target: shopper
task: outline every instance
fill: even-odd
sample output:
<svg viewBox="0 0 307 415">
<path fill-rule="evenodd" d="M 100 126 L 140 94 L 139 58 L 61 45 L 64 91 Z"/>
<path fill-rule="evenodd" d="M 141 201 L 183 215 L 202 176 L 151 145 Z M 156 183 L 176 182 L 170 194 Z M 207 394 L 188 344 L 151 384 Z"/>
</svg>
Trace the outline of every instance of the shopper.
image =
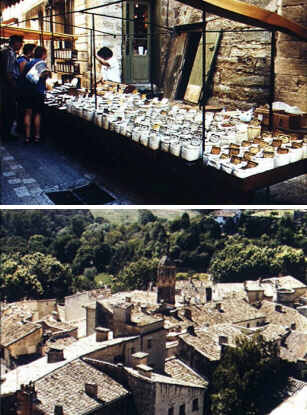
<svg viewBox="0 0 307 415">
<path fill-rule="evenodd" d="M 20 74 L 22 74 L 24 69 L 26 65 L 34 56 L 34 51 L 37 45 L 30 43 L 29 44 L 25 44 L 23 48 L 23 54 L 21 55 L 17 58 L 17 62 L 19 66 Z M 17 92 L 17 129 L 19 133 L 23 134 L 24 132 L 24 109 L 21 101 L 20 92 L 20 87 L 19 82 L 21 78 L 21 76 L 20 76 L 17 82 L 18 91 Z"/>
<path fill-rule="evenodd" d="M 20 73 L 21 75 L 26 65 L 34 56 L 34 51 L 36 47 L 36 45 L 34 44 L 32 44 L 28 43 L 30 44 L 25 44 L 23 48 L 23 54 L 17 58 L 17 62 L 19 66 Z"/>
<path fill-rule="evenodd" d="M 33 139 L 36 143 L 40 142 L 40 137 L 41 115 L 43 111 L 44 101 L 46 89 L 46 80 L 51 74 L 48 69 L 45 61 L 47 57 L 47 50 L 43 47 L 37 46 L 34 52 L 34 59 L 33 59 L 25 65 L 23 73 L 22 73 L 20 82 L 21 88 L 21 101 L 23 105 L 25 113 L 24 117 L 25 135 L 25 143 L 30 143 L 31 137 L 32 122 L 33 120 L 34 131 L 34 135 Z"/>
<path fill-rule="evenodd" d="M 3 139 L 9 139 L 11 135 L 11 129 L 16 118 L 17 100 L 17 81 L 20 75 L 20 72 L 17 60 L 17 53 L 20 49 L 23 42 L 23 37 L 21 36 L 15 35 L 10 37 L 9 43 L 8 47 L 3 48 L 0 52 L 0 128 Z"/>
<path fill-rule="evenodd" d="M 113 55 L 112 50 L 107 47 L 103 47 L 98 51 L 96 56 L 97 60 L 101 63 L 102 67 L 101 68 L 101 76 L 97 83 L 98 84 L 104 81 L 109 81 L 119 83 L 121 82 L 120 75 L 119 63 L 117 59 Z"/>
</svg>

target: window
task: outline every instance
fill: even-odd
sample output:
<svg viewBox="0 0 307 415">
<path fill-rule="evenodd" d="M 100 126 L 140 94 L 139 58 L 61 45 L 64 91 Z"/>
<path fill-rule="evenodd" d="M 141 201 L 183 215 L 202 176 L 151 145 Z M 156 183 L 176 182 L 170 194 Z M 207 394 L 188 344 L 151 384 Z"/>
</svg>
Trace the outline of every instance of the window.
<svg viewBox="0 0 307 415">
<path fill-rule="evenodd" d="M 247 324 L 247 328 L 250 328 L 250 324 L 248 322 Z"/>
<path fill-rule="evenodd" d="M 192 405 L 192 411 L 198 411 L 199 407 L 198 400 L 198 398 L 197 398 L 193 400 Z"/>
<path fill-rule="evenodd" d="M 180 406 L 179 411 L 179 415 L 185 415 L 186 414 L 185 409 L 185 404 L 184 404 Z"/>
<path fill-rule="evenodd" d="M 147 349 L 151 349 L 152 347 L 152 339 L 148 339 L 147 342 Z"/>
<path fill-rule="evenodd" d="M 168 415 L 174 415 L 174 407 L 172 407 L 168 409 Z"/>
</svg>

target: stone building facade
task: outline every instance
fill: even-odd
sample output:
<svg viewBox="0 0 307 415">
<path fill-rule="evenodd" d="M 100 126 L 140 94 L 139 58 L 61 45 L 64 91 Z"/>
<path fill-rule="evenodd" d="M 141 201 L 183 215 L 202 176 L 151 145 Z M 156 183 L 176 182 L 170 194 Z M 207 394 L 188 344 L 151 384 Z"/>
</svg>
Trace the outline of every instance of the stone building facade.
<svg viewBox="0 0 307 415">
<path fill-rule="evenodd" d="M 213 81 L 212 96 L 208 103 L 219 104 L 232 108 L 246 109 L 267 103 L 269 95 L 270 55 L 271 33 L 264 31 L 254 31 L 255 27 L 250 27 L 251 31 L 240 33 L 224 32 L 222 38 L 218 53 Z M 181 76 L 181 71 L 184 60 L 181 40 L 165 28 L 200 22 L 203 16 L 199 10 L 186 6 L 175 0 L 156 0 L 152 5 L 151 76 L 151 81 L 164 91 L 168 91 L 170 78 L 166 76 L 170 61 L 171 48 L 177 47 L 176 67 L 171 70 L 173 88 L 175 88 L 177 78 Z M 307 67 L 306 42 L 302 42 L 281 33 L 277 33 L 275 100 L 280 100 L 299 107 L 303 111 L 307 111 Z M 123 73 L 126 52 L 125 21 L 121 18 L 126 16 L 125 2 L 98 8 L 92 11 L 105 15 L 95 17 L 96 41 L 96 51 L 102 46 L 110 47 L 119 62 Z M 82 86 L 89 88 L 93 70 L 91 60 L 91 30 L 93 22 L 91 14 L 75 13 L 71 20 L 74 25 L 73 31 L 78 37 L 74 45 L 78 51 L 78 61 L 80 65 L 80 77 Z M 307 0 L 246 0 L 246 2 L 279 14 L 307 27 Z M 28 16 L 35 17 L 40 9 L 45 14 L 47 1 L 43 0 L 39 5 L 33 0 L 25 0 L 18 5 L 3 12 L 4 20 L 13 16 L 21 20 Z M 245 25 L 215 16 L 208 15 L 207 30 L 223 30 L 247 28 Z M 76 11 L 108 4 L 110 0 L 71 0 L 71 10 Z M 100 73 L 100 64 L 96 63 L 97 72 Z M 46 21 L 43 26 L 47 29 L 50 25 Z M 176 94 L 172 91 L 169 95 L 176 98 Z M 56 29 L 61 30 L 61 24 L 57 24 Z M 37 26 L 37 21 L 30 24 Z M 124 73 L 121 80 L 125 82 Z"/>
</svg>

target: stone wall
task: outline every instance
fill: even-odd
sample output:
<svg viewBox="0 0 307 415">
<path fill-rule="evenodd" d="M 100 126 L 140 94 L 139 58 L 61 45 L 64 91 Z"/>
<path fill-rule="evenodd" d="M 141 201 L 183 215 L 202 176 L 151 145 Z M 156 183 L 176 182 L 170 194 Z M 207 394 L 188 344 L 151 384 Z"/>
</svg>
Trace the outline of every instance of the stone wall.
<svg viewBox="0 0 307 415">
<path fill-rule="evenodd" d="M 10 356 L 17 358 L 22 355 L 24 355 L 33 354 L 37 352 L 37 348 L 42 338 L 43 332 L 42 326 L 38 328 L 31 333 L 20 339 L 14 343 L 7 347 L 8 352 L 9 353 L 5 354 L 7 359 Z M 10 364 L 9 360 L 5 361 L 8 365 Z"/>
<path fill-rule="evenodd" d="M 80 64 L 80 73 L 82 76 L 82 86 L 88 88 L 90 87 L 91 68 L 90 61 L 91 40 L 90 37 L 90 28 L 92 28 L 92 16 L 80 13 L 76 13 L 74 16 L 74 24 L 78 26 L 86 27 L 87 29 L 75 28 L 75 34 L 79 36 L 75 44 L 78 51 L 78 61 Z M 106 46 L 112 49 L 114 55 L 121 65 L 122 59 L 122 21 L 119 19 L 114 19 L 107 17 L 95 16 L 95 27 L 96 31 L 95 38 L 96 53 L 102 46 Z M 95 9 L 93 12 L 117 17 L 122 17 L 122 4 L 120 3 L 109 6 Z M 109 0 L 74 0 L 74 10 L 79 10 L 109 3 Z M 96 63 L 97 75 L 100 75 L 100 64 Z M 107 33 L 113 34 L 109 36 Z M 100 32 L 105 32 L 104 34 Z"/>
<path fill-rule="evenodd" d="M 267 32 L 259 32 L 251 31 L 247 33 L 224 33 L 219 51 L 213 87 L 213 96 L 208 102 L 212 104 L 221 104 L 231 108 L 237 107 L 245 109 L 266 103 L 269 95 L 270 57 L 270 46 L 271 34 Z M 307 111 L 307 47 L 306 42 L 299 42 L 283 34 L 278 34 L 276 66 L 276 81 L 275 96 L 276 100 L 282 100 L 292 105 L 298 105 L 303 110 Z M 307 26 L 307 15 L 306 0 L 246 0 L 246 2 L 280 14 L 289 19 Z M 160 0 L 160 7 L 161 13 L 160 24 L 171 26 L 199 22 L 203 19 L 200 11 L 185 6 L 174 0 Z M 247 28 L 247 26 L 214 16 L 209 16 L 207 30 Z M 161 60 L 160 84 L 163 88 L 163 75 L 171 42 L 168 35 L 160 38 Z"/>
<path fill-rule="evenodd" d="M 296 105 L 303 111 L 307 112 L 307 43 L 296 40 L 284 34 L 279 34 L 277 44 L 276 69 L 276 82 L 275 99 L 286 102 L 291 105 Z M 307 27 L 307 0 L 282 0 L 281 15 L 302 25 Z"/>
<path fill-rule="evenodd" d="M 114 357 L 116 361 L 120 355 L 123 363 L 128 364 L 126 365 L 131 365 L 132 362 L 131 355 L 137 352 L 141 351 L 141 338 L 137 338 L 131 340 L 107 347 L 89 354 L 87 356 L 94 359 L 105 361 L 110 363 L 114 363 Z"/>
<path fill-rule="evenodd" d="M 162 415 L 167 414 L 169 408 L 174 408 L 174 413 L 177 414 L 179 413 L 180 407 L 184 405 L 186 415 L 200 415 L 204 413 L 205 390 L 201 388 L 188 387 L 161 383 L 156 383 L 156 390 L 155 415 Z M 193 410 L 193 402 L 196 398 L 198 401 L 198 410 L 196 409 Z"/>
</svg>

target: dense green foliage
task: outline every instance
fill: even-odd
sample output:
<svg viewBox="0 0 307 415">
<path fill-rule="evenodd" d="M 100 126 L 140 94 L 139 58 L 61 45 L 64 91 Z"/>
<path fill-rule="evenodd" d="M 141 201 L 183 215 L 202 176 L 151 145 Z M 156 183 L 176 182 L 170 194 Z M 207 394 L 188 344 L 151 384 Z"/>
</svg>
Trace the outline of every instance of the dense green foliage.
<svg viewBox="0 0 307 415">
<path fill-rule="evenodd" d="M 266 341 L 259 335 L 247 340 L 245 339 L 237 339 L 236 348 L 227 347 L 217 367 L 213 373 L 210 398 L 211 402 L 211 411 L 212 415 L 260 415 L 269 413 L 281 401 L 281 394 L 286 393 L 289 376 L 294 374 L 292 366 L 278 357 L 278 345 Z"/>
<path fill-rule="evenodd" d="M 139 210 L 137 222 L 120 224 L 110 223 L 101 216 L 95 219 L 88 210 L 9 210 L 0 212 L 0 229 L 1 261 L 0 278 L 3 294 L 11 301 L 26 297 L 61 297 L 77 290 L 89 289 L 99 287 L 105 282 L 115 290 L 141 288 L 146 289 L 149 283 L 155 281 L 158 259 L 167 252 L 176 264 L 179 273 L 212 273 L 216 281 L 239 281 L 280 274 L 291 274 L 295 277 L 305 280 L 305 258 L 307 250 L 306 223 L 306 214 L 302 213 L 299 221 L 290 215 L 278 216 L 273 214 L 264 216 L 254 216 L 251 211 L 220 221 L 215 220 L 208 211 L 202 211 L 191 219 L 188 213 L 178 213 L 178 218 L 171 220 L 157 217 L 149 210 Z"/>
</svg>

